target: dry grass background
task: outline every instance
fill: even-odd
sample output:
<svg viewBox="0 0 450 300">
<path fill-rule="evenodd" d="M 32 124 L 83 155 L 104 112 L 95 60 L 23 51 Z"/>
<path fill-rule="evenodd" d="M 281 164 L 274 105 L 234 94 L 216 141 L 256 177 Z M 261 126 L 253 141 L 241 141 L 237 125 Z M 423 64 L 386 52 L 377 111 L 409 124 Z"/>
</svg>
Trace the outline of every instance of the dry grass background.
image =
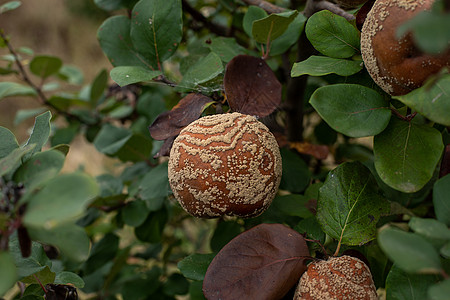
<svg viewBox="0 0 450 300">
<path fill-rule="evenodd" d="M 10 38 L 11 43 L 16 49 L 23 46 L 33 49 L 37 55 L 53 55 L 61 58 L 65 64 L 75 65 L 83 71 L 85 77 L 84 84 L 91 82 L 99 71 L 105 68 L 109 70 L 111 66 L 101 50 L 96 37 L 97 28 L 107 16 L 100 11 L 93 10 L 95 6 L 92 0 L 22 0 L 22 4 L 18 9 L 0 15 L 0 26 Z M 80 135 L 72 144 L 63 171 L 71 171 L 81 167 L 86 171 L 94 175 L 105 172 L 110 172 L 115 163 L 97 152 L 93 146 L 85 141 Z M 18 110 L 39 107 L 37 100 L 29 97 L 11 97 L 0 101 L 0 125 L 8 128 L 13 131 L 20 143 L 25 142 L 33 123 L 32 119 L 17 126 L 13 124 L 15 115 Z M 15 81 L 20 82 L 19 78 L 13 76 L 3 77 L 0 81 Z M 5 48 L 0 48 L 0 56 L 8 53 Z M 0 0 L 0 5 L 10 1 L 8 0 Z"/>
</svg>

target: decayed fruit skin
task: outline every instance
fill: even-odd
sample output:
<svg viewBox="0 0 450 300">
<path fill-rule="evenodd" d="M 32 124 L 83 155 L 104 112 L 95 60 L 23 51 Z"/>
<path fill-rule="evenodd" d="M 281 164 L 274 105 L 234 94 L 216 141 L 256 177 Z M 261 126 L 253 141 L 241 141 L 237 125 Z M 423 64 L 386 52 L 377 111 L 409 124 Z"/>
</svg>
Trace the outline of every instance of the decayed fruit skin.
<svg viewBox="0 0 450 300">
<path fill-rule="evenodd" d="M 361 47 L 362 57 L 368 71 L 374 80 L 383 90 L 392 95 L 403 95 L 423 85 L 424 81 L 431 75 L 437 73 L 445 66 L 450 66 L 450 50 L 440 55 L 434 56 L 423 53 L 414 46 L 412 35 L 408 34 L 399 40 L 396 37 L 397 28 L 402 24 L 424 10 L 429 10 L 435 0 L 377 0 L 368 14 L 361 31 Z"/>
<path fill-rule="evenodd" d="M 228 113 L 208 116 L 198 119 L 183 129 L 174 142 L 170 155 L 168 171 L 169 181 L 175 197 L 184 209 L 193 216 L 205 218 L 211 218 L 226 215 L 245 217 L 253 217 L 262 213 L 271 203 L 277 191 L 281 178 L 281 157 L 278 145 L 274 137 L 267 127 L 260 122 L 254 117 L 238 113 Z"/>
<path fill-rule="evenodd" d="M 316 261 L 309 264 L 307 270 L 302 276 L 300 280 L 295 293 L 294 300 L 352 300 L 378 300 L 374 283 L 369 269 L 365 263 L 359 259 L 354 257 L 344 255 L 340 257 L 332 257 L 327 260 Z"/>
</svg>

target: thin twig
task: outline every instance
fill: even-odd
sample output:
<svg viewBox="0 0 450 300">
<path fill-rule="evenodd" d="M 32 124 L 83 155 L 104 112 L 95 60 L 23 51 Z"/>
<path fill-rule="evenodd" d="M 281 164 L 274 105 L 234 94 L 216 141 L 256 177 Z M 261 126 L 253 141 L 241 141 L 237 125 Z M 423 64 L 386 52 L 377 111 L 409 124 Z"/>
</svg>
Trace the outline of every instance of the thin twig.
<svg viewBox="0 0 450 300">
<path fill-rule="evenodd" d="M 270 14 L 273 13 L 280 13 L 286 10 L 286 9 L 275 5 L 266 1 L 262 0 L 243 0 L 246 4 L 260 7 L 268 13 Z"/>
<path fill-rule="evenodd" d="M 193 18 L 199 22 L 203 23 L 204 27 L 208 28 L 211 32 L 216 34 L 220 36 L 229 36 L 229 33 L 228 28 L 215 23 L 207 19 L 202 13 L 198 11 L 189 4 L 188 1 L 184 0 L 182 2 L 182 6 L 183 10 L 189 13 Z"/>
<path fill-rule="evenodd" d="M 355 19 L 355 16 L 349 13 L 335 4 L 327 1 L 311 1 L 314 2 L 315 9 L 315 12 L 322 10 L 328 10 L 333 13 L 337 15 L 341 16 L 350 21 Z"/>
</svg>

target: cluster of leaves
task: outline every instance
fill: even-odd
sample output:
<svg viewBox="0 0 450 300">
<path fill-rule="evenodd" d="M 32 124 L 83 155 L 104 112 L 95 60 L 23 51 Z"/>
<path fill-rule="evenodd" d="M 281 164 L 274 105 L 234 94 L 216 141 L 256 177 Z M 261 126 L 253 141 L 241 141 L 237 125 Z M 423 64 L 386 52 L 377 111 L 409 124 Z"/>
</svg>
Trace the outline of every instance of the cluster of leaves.
<svg viewBox="0 0 450 300">
<path fill-rule="evenodd" d="M 300 13 L 295 9 L 269 14 L 260 7 L 242 5 L 241 1 L 219 1 L 216 7 L 202 1 L 158 0 L 94 0 L 96 6 L 111 12 L 125 9 L 129 14 L 110 16 L 98 29 L 99 44 L 113 66 L 109 76 L 119 85 L 108 85 L 108 73 L 102 69 L 91 84 L 83 84 L 83 74 L 78 68 L 66 65 L 57 57 L 36 55 L 28 48 L 13 48 L 9 37 L 2 32 L 0 45 L 10 53 L 2 56 L 1 75 L 19 75 L 25 83 L 0 82 L 0 99 L 13 96 L 31 96 L 41 102 L 43 108 L 18 111 L 16 123 L 35 116 L 35 124 L 29 139 L 20 146 L 11 130 L 0 126 L 0 169 L 2 194 L 0 200 L 0 295 L 5 294 L 17 281 L 22 290 L 13 295 L 14 299 L 40 299 L 51 292 L 44 285 L 71 284 L 93 299 L 173 299 L 178 295 L 189 295 L 191 299 L 230 299 L 245 294 L 250 298 L 279 299 L 290 296 L 309 258 L 358 252 L 367 258 L 377 288 L 386 289 L 388 299 L 444 299 L 449 288 L 450 236 L 450 212 L 448 208 L 450 156 L 448 127 L 450 123 L 450 77 L 448 73 L 438 74 L 422 87 L 406 95 L 392 98 L 374 84 L 361 60 L 358 28 L 355 23 L 326 10 Z M 279 194 L 265 213 L 253 219 L 197 220 L 185 213 L 172 197 L 168 181 L 166 156 L 175 137 L 188 124 L 202 115 L 234 111 L 259 116 L 274 133 L 282 147 L 283 171 Z M 59 175 L 74 138 L 81 135 L 100 152 L 121 162 L 120 172 L 106 173 L 92 178 L 80 172 Z M 303 140 L 288 140 L 282 126 L 292 108 L 283 102 L 290 84 L 299 84 L 294 79 L 302 79 L 305 87 L 299 90 L 297 105 L 309 130 L 302 131 Z M 430 38 L 429 16 L 425 14 L 400 29 L 414 30 L 420 42 Z M 315 49 L 304 60 L 294 63 L 293 56 L 311 46 Z M 438 2 L 432 14 L 442 25 L 447 19 Z M 0 14 L 19 7 L 20 1 L 11 1 L 0 7 Z M 443 35 L 434 40 L 433 52 L 449 39 Z M 373 150 L 359 142 L 361 137 L 373 137 Z M 77 92 L 66 92 L 67 85 L 77 86 Z M 34 85 L 31 74 L 38 77 L 40 85 Z M 206 19 L 199 11 L 211 11 Z"/>
</svg>

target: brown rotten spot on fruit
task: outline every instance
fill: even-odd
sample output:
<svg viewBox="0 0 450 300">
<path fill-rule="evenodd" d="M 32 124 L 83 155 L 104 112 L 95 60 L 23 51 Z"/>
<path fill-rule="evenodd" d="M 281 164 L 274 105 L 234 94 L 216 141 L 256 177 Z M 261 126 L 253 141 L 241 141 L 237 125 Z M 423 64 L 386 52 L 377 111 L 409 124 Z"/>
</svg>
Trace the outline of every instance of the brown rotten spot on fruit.
<svg viewBox="0 0 450 300">
<path fill-rule="evenodd" d="M 238 113 L 227 113 L 203 117 L 193 122 L 183 129 L 175 140 L 170 153 L 168 172 L 170 185 L 175 197 L 184 209 L 193 216 L 207 218 L 219 217 L 225 215 L 244 217 L 253 217 L 258 215 L 268 208 L 277 192 L 281 177 L 282 168 L 280 151 L 274 136 L 265 125 L 258 121 L 255 117 Z"/>
<path fill-rule="evenodd" d="M 369 268 L 364 262 L 357 258 L 345 255 L 340 257 L 332 257 L 327 260 L 321 260 L 315 261 L 309 264 L 307 270 L 302 276 L 296 290 L 294 300 L 339 300 L 343 299 L 360 300 L 378 300 L 375 286 Z"/>
<path fill-rule="evenodd" d="M 445 66 L 450 66 L 450 50 L 442 54 L 433 56 L 422 52 L 415 47 L 413 39 L 410 33 L 398 39 L 396 35 L 398 27 L 406 21 L 412 18 L 422 11 L 430 9 L 434 1 L 432 0 L 377 0 L 368 14 L 361 31 L 361 47 L 362 57 L 368 71 L 374 80 L 383 90 L 392 95 L 403 95 L 423 85 L 424 81 L 431 75 L 437 73 Z"/>
</svg>

